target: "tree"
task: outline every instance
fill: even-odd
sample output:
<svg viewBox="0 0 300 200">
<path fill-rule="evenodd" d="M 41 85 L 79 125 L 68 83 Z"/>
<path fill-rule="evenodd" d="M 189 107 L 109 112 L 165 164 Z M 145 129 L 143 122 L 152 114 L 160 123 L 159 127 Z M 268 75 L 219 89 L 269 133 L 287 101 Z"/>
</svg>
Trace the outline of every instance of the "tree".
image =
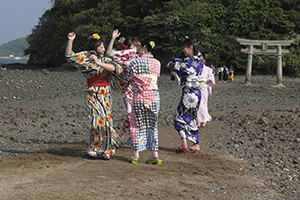
<svg viewBox="0 0 300 200">
<path fill-rule="evenodd" d="M 73 31 L 77 33 L 77 38 L 74 44 L 74 51 L 85 50 L 88 36 L 93 33 L 97 33 L 108 43 L 112 32 L 116 27 L 122 32 L 122 36 L 136 36 L 140 38 L 150 35 L 156 43 L 156 56 L 161 60 L 163 65 L 174 55 L 176 56 L 182 49 L 181 44 L 186 34 L 197 41 L 198 45 L 210 50 L 206 57 L 207 62 L 216 65 L 233 65 L 245 71 L 247 60 L 247 56 L 240 52 L 241 47 L 235 38 L 242 38 L 262 40 L 283 40 L 296 38 L 296 42 L 291 48 L 292 53 L 285 56 L 284 68 L 293 72 L 299 71 L 300 58 L 294 55 L 300 54 L 298 49 L 300 29 L 300 0 L 192 0 L 68 0 L 54 0 L 52 9 L 46 11 L 28 38 L 29 48 L 24 52 L 30 55 L 30 64 L 41 64 L 58 65 L 65 62 L 64 51 L 67 40 L 67 33 Z M 271 69 L 272 59 L 267 59 L 263 67 Z"/>
</svg>

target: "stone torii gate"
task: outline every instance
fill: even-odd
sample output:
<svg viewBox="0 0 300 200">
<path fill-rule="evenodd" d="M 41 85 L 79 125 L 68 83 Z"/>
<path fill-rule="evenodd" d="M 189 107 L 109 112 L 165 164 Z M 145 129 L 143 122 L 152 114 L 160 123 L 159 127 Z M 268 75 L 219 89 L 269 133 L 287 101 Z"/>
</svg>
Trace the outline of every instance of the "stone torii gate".
<svg viewBox="0 0 300 200">
<path fill-rule="evenodd" d="M 295 41 L 293 40 L 253 40 L 237 38 L 237 41 L 242 45 L 248 45 L 248 49 L 241 49 L 241 52 L 248 54 L 248 56 L 246 74 L 245 84 L 247 85 L 251 85 L 252 62 L 252 55 L 255 54 L 277 55 L 277 85 L 274 87 L 285 87 L 282 83 L 282 55 L 285 54 L 289 53 L 289 50 L 282 49 L 282 46 L 291 46 L 289 45 Z M 268 49 L 268 46 L 275 46 L 278 48 L 276 49 Z M 261 46 L 261 49 L 257 49 L 252 47 L 255 46 Z"/>
</svg>

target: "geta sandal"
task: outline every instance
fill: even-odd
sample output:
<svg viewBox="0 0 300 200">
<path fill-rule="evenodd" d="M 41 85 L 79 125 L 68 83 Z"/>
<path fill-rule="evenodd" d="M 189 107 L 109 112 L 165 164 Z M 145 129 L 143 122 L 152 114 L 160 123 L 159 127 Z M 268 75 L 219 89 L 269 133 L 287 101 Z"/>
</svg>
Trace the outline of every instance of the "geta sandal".
<svg viewBox="0 0 300 200">
<path fill-rule="evenodd" d="M 139 159 L 140 158 L 135 158 L 132 156 L 128 159 L 128 163 L 129 162 L 133 164 L 137 164 Z"/>
<path fill-rule="evenodd" d="M 175 150 L 177 154 L 178 153 L 185 153 L 188 149 L 187 148 L 183 148 L 180 146 Z"/>
<path fill-rule="evenodd" d="M 111 156 L 110 158 L 110 154 L 104 153 L 102 155 L 102 159 L 105 160 L 110 160 Z"/>
<path fill-rule="evenodd" d="M 159 158 L 155 159 L 150 157 L 146 162 L 148 164 L 161 165 L 162 165 L 162 160 L 158 159 Z"/>
<path fill-rule="evenodd" d="M 195 149 L 191 147 L 186 151 L 189 153 L 200 153 L 200 149 Z"/>
<path fill-rule="evenodd" d="M 87 155 L 88 159 L 93 159 L 97 158 L 97 153 L 93 151 L 89 150 L 91 151 L 88 151 L 86 155 Z"/>
</svg>

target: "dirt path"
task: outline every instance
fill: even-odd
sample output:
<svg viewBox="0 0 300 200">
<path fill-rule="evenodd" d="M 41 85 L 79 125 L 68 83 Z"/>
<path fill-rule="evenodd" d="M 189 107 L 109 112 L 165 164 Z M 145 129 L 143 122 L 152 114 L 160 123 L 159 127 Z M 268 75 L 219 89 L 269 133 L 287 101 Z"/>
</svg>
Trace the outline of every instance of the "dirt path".
<svg viewBox="0 0 300 200">
<path fill-rule="evenodd" d="M 210 122 L 210 128 L 205 130 L 205 134 L 201 134 L 202 149 L 200 154 L 176 154 L 173 148 L 180 143 L 179 137 L 172 126 L 159 126 L 160 140 L 160 156 L 163 160 L 163 166 L 148 165 L 144 162 L 150 153 L 146 152 L 141 153 L 141 158 L 138 164 L 134 165 L 127 162 L 127 158 L 131 155 L 132 151 L 129 147 L 120 148 L 109 162 L 100 159 L 90 160 L 85 158 L 86 144 L 75 144 L 62 146 L 48 150 L 44 152 L 25 155 L 0 161 L 0 191 L 2 200 L 21 199 L 71 199 L 75 200 L 90 199 L 249 199 L 263 199 L 277 195 L 263 188 L 264 183 L 263 177 L 257 177 L 248 170 L 248 164 L 244 161 L 234 158 L 226 153 L 206 147 L 205 143 L 215 137 L 214 132 L 219 131 L 214 128 L 216 122 Z"/>
</svg>

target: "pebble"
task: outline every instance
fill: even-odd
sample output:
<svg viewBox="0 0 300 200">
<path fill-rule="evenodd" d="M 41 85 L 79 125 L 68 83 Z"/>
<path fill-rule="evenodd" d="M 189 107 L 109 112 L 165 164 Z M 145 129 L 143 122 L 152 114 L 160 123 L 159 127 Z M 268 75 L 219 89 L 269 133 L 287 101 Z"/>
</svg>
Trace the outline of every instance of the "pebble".
<svg viewBox="0 0 300 200">
<path fill-rule="evenodd" d="M 266 182 L 264 186 L 283 195 L 284 199 L 300 199 L 300 187 L 300 178 L 299 174 L 300 164 L 300 92 L 300 78 L 290 78 L 283 81 L 287 88 L 281 89 L 272 87 L 276 81 L 276 77 L 268 76 L 252 76 L 253 86 L 244 86 L 244 76 L 236 76 L 234 83 L 226 84 L 219 84 L 213 88 L 213 95 L 209 97 L 209 110 L 214 121 L 217 121 L 222 128 L 222 133 L 220 137 L 206 144 L 209 148 L 217 149 L 228 152 L 237 158 L 248 161 L 251 172 L 259 174 L 270 174 L 270 180 Z M 85 77 L 76 70 L 52 69 L 22 69 L 16 70 L 8 66 L 1 66 L 0 110 L 0 134 L 1 144 L 0 159 L 42 150 L 62 144 L 80 141 L 87 142 L 89 125 L 86 115 L 84 101 Z M 158 81 L 161 100 L 159 120 L 159 124 L 173 126 L 173 118 L 180 99 L 181 89 L 175 82 L 171 81 L 168 74 L 163 74 Z M 114 124 L 117 130 L 121 130 L 123 121 L 126 117 L 123 100 L 120 93 L 113 92 L 113 105 L 120 105 L 113 107 L 113 114 Z"/>
</svg>

